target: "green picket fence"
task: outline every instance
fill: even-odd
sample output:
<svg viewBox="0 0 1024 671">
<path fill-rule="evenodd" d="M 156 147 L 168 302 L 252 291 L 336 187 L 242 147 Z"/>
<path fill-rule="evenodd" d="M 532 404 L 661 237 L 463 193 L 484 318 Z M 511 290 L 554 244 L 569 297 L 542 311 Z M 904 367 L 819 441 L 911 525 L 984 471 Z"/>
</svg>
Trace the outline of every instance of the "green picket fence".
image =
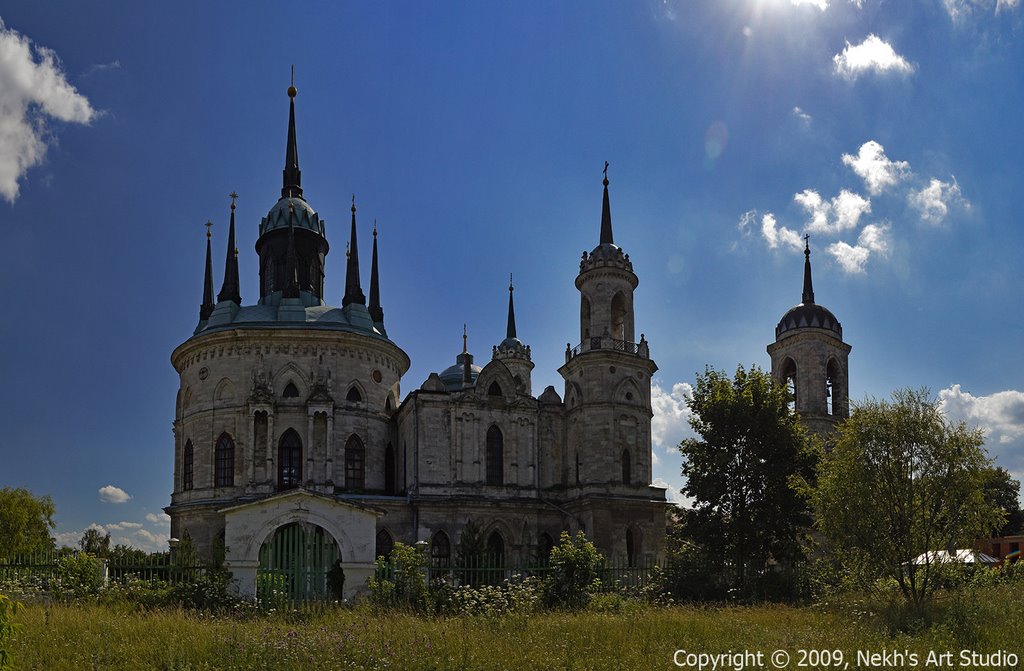
<svg viewBox="0 0 1024 671">
<path fill-rule="evenodd" d="M 104 565 L 105 582 L 124 583 L 130 578 L 148 581 L 160 581 L 172 584 L 194 581 L 205 573 L 207 567 L 174 561 L 168 552 L 144 556 L 100 558 Z M 43 552 L 16 556 L 9 560 L 0 560 L 0 581 L 32 581 L 46 584 L 55 577 L 60 558 L 73 553 L 54 551 Z"/>
</svg>

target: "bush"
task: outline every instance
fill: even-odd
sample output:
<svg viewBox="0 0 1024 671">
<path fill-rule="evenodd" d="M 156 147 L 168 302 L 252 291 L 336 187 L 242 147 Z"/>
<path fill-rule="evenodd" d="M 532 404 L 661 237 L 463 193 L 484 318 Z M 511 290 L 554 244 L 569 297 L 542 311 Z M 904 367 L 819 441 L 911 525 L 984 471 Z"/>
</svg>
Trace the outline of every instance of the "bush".
<svg viewBox="0 0 1024 671">
<path fill-rule="evenodd" d="M 600 586 L 599 572 L 605 559 L 581 531 L 573 537 L 563 531 L 560 537 L 560 544 L 551 551 L 549 563 L 550 569 L 543 582 L 543 600 L 546 607 L 554 609 L 579 610 L 587 606 L 593 594 Z"/>
<path fill-rule="evenodd" d="M 539 578 L 514 576 L 510 579 L 506 579 L 501 585 L 490 585 L 478 586 L 464 585 L 454 589 L 447 588 L 443 585 L 436 586 L 432 591 L 438 613 L 450 615 L 489 616 L 501 616 L 513 614 L 527 615 L 536 612 L 541 599 L 541 584 Z"/>
<path fill-rule="evenodd" d="M 64 556 L 57 560 L 53 590 L 56 596 L 65 599 L 78 599 L 95 596 L 104 585 L 103 568 L 102 561 L 85 552 L 82 552 Z"/>
<path fill-rule="evenodd" d="M 422 612 L 427 606 L 426 567 L 426 559 L 423 552 L 418 549 L 400 542 L 396 542 L 387 563 L 378 566 L 378 574 L 369 581 L 370 602 L 377 606 L 388 608 L 403 608 Z"/>
<path fill-rule="evenodd" d="M 13 618 L 21 607 L 20 603 L 12 600 L 3 594 L 0 594 L 0 671 L 6 671 L 14 669 L 13 659 L 6 648 L 8 644 L 14 636 L 20 627 L 20 625 L 14 623 Z"/>
<path fill-rule="evenodd" d="M 230 573 L 226 571 L 209 569 L 206 573 L 192 580 L 174 585 L 169 594 L 170 599 L 185 608 L 203 611 L 218 612 L 224 612 L 235 609 L 239 604 L 239 600 L 229 593 L 228 588 L 231 581 Z"/>
</svg>

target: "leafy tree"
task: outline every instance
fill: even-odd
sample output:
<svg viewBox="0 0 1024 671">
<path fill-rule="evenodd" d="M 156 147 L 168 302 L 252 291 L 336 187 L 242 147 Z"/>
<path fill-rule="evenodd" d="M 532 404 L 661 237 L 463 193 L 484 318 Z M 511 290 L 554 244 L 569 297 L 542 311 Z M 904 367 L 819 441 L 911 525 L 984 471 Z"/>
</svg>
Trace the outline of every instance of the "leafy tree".
<svg viewBox="0 0 1024 671">
<path fill-rule="evenodd" d="M 1005 523 L 993 532 L 998 536 L 1016 535 L 1024 531 L 1024 513 L 1021 509 L 1019 499 L 1020 482 L 1012 478 L 1009 472 L 1001 467 L 992 467 L 986 470 L 984 477 L 984 488 L 986 501 L 1002 510 L 1005 516 Z"/>
<path fill-rule="evenodd" d="M 790 399 L 787 389 L 755 365 L 749 371 L 740 366 L 731 380 L 726 374 L 709 368 L 698 379 L 690 404 L 693 413 L 689 424 L 700 437 L 687 439 L 679 445 L 683 458 L 682 474 L 688 480 L 682 491 L 694 499 L 694 507 L 686 517 L 686 536 L 709 560 L 717 563 L 726 585 L 741 596 L 773 596 L 765 592 L 774 583 L 773 592 L 786 589 L 784 575 L 776 569 L 791 567 L 803 557 L 803 536 L 811 521 L 807 500 L 792 485 L 794 478 L 813 479 L 816 455 L 794 412 L 787 407 Z"/>
<path fill-rule="evenodd" d="M 85 531 L 79 542 L 81 550 L 96 557 L 107 558 L 110 554 L 110 547 L 111 540 L 110 535 L 95 527 L 91 527 Z"/>
<path fill-rule="evenodd" d="M 11 559 L 15 554 L 35 552 L 54 548 L 54 542 L 50 535 L 50 531 L 55 525 L 53 518 L 55 508 L 52 499 L 48 496 L 37 497 L 26 489 L 5 487 L 0 492 L 0 559 Z"/>
<path fill-rule="evenodd" d="M 949 423 L 927 391 L 900 390 L 894 393 L 892 402 L 869 400 L 855 407 L 851 417 L 840 425 L 832 451 L 824 458 L 813 494 L 820 529 L 830 543 L 836 558 L 862 586 L 871 587 L 881 578 L 894 579 L 911 610 L 920 615 L 940 581 L 933 561 L 916 564 L 915 559 L 929 552 L 967 547 L 999 523 L 1001 513 L 985 498 L 984 481 L 990 463 L 983 448 L 982 432 L 969 430 L 964 423 Z"/>
<path fill-rule="evenodd" d="M 577 610 L 585 608 L 600 584 L 599 575 L 605 559 L 581 531 L 572 537 L 564 530 L 560 536 L 560 544 L 552 549 L 550 556 L 550 568 L 543 581 L 543 597 L 545 605 L 550 608 Z"/>
</svg>

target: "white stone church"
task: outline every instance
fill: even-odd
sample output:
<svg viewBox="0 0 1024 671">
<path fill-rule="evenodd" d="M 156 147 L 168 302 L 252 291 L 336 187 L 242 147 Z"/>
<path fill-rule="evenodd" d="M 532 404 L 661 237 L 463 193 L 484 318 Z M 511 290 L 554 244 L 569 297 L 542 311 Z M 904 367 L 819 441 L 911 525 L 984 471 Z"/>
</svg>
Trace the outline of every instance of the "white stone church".
<svg viewBox="0 0 1024 671">
<path fill-rule="evenodd" d="M 242 305 L 236 245 L 233 199 L 222 288 L 215 296 L 211 242 L 208 232 L 203 300 L 194 334 L 174 350 L 170 360 L 181 377 L 174 422 L 174 487 L 168 512 L 174 539 L 189 538 L 202 556 L 221 546 L 242 594 L 255 594 L 258 572 L 305 565 L 321 584 L 325 569 L 339 560 L 347 575 L 346 594 L 355 593 L 373 571 L 375 556 L 388 553 L 394 542 L 425 542 L 435 562 L 453 561 L 463 528 L 471 521 L 481 532 L 491 560 L 511 567 L 543 560 L 562 531 L 583 531 L 605 555 L 635 566 L 661 557 L 665 533 L 665 490 L 651 485 L 651 377 L 657 369 L 644 336 L 636 337 L 632 297 L 639 281 L 628 255 L 614 241 L 606 175 L 597 246 L 582 255 L 575 285 L 580 294 L 580 344 L 565 351 L 562 395 L 551 386 L 533 395 L 531 349 L 517 337 L 511 283 L 509 289 L 507 336 L 480 367 L 465 347 L 453 364 L 403 396 L 400 383 L 411 362 L 398 343 L 414 334 L 388 334 L 379 290 L 377 240 L 373 231 L 368 297 L 363 293 L 355 205 L 353 201 L 344 298 L 340 307 L 329 305 L 323 291 L 328 245 L 323 222 L 303 193 L 296 137 L 295 90 L 292 86 L 281 196 L 258 225 L 259 296 L 252 305 Z M 845 411 L 847 345 L 836 317 L 813 302 L 807 257 L 803 302 L 784 316 L 770 350 L 775 375 L 793 385 L 798 409 L 826 429 Z"/>
</svg>

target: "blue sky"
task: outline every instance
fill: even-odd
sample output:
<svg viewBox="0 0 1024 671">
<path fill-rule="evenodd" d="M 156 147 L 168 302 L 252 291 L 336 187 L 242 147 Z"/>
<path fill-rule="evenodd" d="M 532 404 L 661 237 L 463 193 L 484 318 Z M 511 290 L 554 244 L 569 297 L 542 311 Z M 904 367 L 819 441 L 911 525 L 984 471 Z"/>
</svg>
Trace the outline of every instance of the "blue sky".
<svg viewBox="0 0 1024 671">
<path fill-rule="evenodd" d="M 1021 375 L 1021 189 L 1023 180 L 1024 8 L 1019 0 L 647 0 L 595 2 L 309 3 L 285 10 L 282 3 L 6 3 L 0 18 L 0 238 L 6 314 L 0 323 L 1 486 L 23 486 L 56 500 L 59 539 L 72 544 L 90 524 L 103 525 L 118 540 L 150 549 L 165 546 L 172 467 L 175 377 L 168 355 L 195 327 L 201 292 L 205 221 L 212 218 L 219 289 L 230 192 L 237 191 L 242 298 L 251 304 L 257 293 L 256 225 L 277 199 L 284 154 L 289 68 L 296 64 L 298 142 L 305 194 L 328 224 L 327 295 L 340 304 L 349 200 L 356 193 L 362 243 L 378 220 L 383 300 L 389 334 L 413 359 L 403 392 L 454 362 L 467 321 L 471 351 L 483 360 L 503 337 L 508 272 L 515 274 L 518 332 L 534 351 L 534 391 L 556 385 L 566 343 L 578 340 L 578 295 L 573 285 L 580 253 L 598 243 L 602 163 L 609 160 L 614 233 L 637 271 L 636 322 L 660 368 L 654 391 L 654 477 L 676 489 L 681 485 L 676 443 L 687 434 L 685 394 L 705 364 L 731 371 L 738 363 L 766 366 L 775 323 L 800 298 L 802 266 L 797 237 L 811 234 L 817 300 L 838 315 L 850 344 L 851 398 L 882 397 L 901 386 L 928 386 L 952 416 L 985 428 L 991 455 L 1019 476 L 1024 475 L 1024 385 Z"/>
</svg>

